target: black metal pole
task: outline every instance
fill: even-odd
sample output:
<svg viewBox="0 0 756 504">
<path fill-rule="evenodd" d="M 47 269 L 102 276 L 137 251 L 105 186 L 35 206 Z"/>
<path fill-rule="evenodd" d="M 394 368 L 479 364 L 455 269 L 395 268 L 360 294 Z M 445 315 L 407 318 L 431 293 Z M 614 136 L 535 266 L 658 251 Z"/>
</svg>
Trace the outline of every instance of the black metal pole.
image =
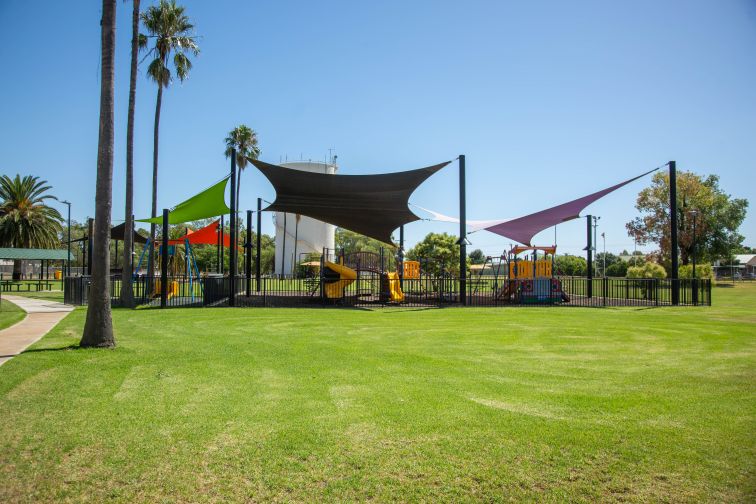
<svg viewBox="0 0 756 504">
<path fill-rule="evenodd" d="M 87 247 L 87 274 L 91 276 L 92 270 L 92 262 L 93 240 L 92 241 L 93 233 L 94 219 L 88 217 L 88 224 Z"/>
<path fill-rule="evenodd" d="M 463 306 L 467 304 L 466 295 L 466 261 L 467 257 L 466 248 L 466 202 L 465 179 L 465 155 L 459 155 L 459 178 L 460 230 L 460 238 L 459 242 L 460 250 L 459 273 L 459 298 L 460 302 Z"/>
<path fill-rule="evenodd" d="M 399 232 L 399 264 L 397 268 L 399 277 L 400 287 L 402 289 L 404 288 L 403 284 L 404 270 L 404 226 L 402 225 Z"/>
<path fill-rule="evenodd" d="M 224 258 L 225 254 L 224 247 L 225 249 L 224 242 L 224 215 L 221 215 L 220 230 L 220 245 L 219 268 L 219 273 L 222 274 L 224 273 Z"/>
<path fill-rule="evenodd" d="M 670 161 L 669 164 L 670 215 L 670 228 L 671 245 L 670 249 L 671 259 L 671 275 L 672 291 L 671 296 L 673 305 L 679 305 L 679 296 L 680 292 L 679 285 L 679 257 L 678 235 L 677 194 L 676 165 L 676 161 Z"/>
<path fill-rule="evenodd" d="M 248 298 L 251 294 L 251 274 L 252 252 L 251 232 L 252 228 L 252 210 L 247 210 L 247 230 L 245 246 L 246 252 L 245 272 L 246 282 L 246 295 Z"/>
<path fill-rule="evenodd" d="M 593 236 L 592 223 L 593 215 L 586 215 L 587 231 L 587 244 L 586 248 L 587 254 L 587 283 L 586 294 L 589 299 L 592 297 L 593 267 L 593 245 L 592 240 Z"/>
<path fill-rule="evenodd" d="M 162 233 L 161 256 L 161 292 L 160 294 L 161 298 L 160 307 L 165 308 L 167 303 L 168 283 L 168 268 L 169 224 L 169 209 L 163 209 L 162 222 Z"/>
<path fill-rule="evenodd" d="M 230 262 L 229 271 L 229 306 L 235 306 L 236 288 L 235 284 L 237 269 L 236 227 L 237 221 L 236 216 L 237 212 L 236 191 L 236 151 L 232 149 L 231 156 L 231 177 L 230 200 L 231 204 L 230 213 L 230 243 L 229 258 Z"/>
<path fill-rule="evenodd" d="M 261 211 L 262 199 L 258 197 L 257 202 L 257 212 L 256 245 L 256 290 L 259 292 L 261 288 L 261 219 Z"/>
</svg>

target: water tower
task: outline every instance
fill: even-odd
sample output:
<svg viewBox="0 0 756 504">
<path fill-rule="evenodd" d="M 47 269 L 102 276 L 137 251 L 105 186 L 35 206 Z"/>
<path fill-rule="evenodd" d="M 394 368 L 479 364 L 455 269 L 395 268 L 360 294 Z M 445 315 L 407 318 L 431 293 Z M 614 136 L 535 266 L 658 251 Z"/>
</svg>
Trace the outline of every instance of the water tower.
<svg viewBox="0 0 756 504">
<path fill-rule="evenodd" d="M 310 253 L 321 254 L 324 248 L 335 249 L 335 226 L 309 217 L 283 212 L 275 212 L 274 219 L 276 229 L 275 238 L 275 274 L 292 275 L 294 266 L 304 254 Z M 335 174 L 338 168 L 334 157 L 330 163 L 307 161 L 289 162 L 281 163 L 281 166 L 292 169 L 316 173 Z"/>
</svg>

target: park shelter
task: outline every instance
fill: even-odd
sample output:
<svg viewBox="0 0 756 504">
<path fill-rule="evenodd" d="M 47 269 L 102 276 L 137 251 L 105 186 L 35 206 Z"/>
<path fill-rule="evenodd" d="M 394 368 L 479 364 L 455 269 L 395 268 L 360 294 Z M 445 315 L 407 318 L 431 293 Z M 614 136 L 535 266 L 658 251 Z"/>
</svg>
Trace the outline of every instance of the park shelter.
<svg viewBox="0 0 756 504">
<path fill-rule="evenodd" d="M 391 233 L 402 225 L 421 219 L 408 208 L 408 198 L 425 180 L 450 163 L 450 161 L 420 169 L 390 173 L 370 175 L 339 175 L 305 172 L 270 164 L 257 160 L 250 160 L 266 177 L 276 189 L 276 200 L 264 210 L 303 215 L 347 229 L 376 239 L 385 243 L 392 243 Z"/>
<path fill-rule="evenodd" d="M 49 267 L 49 261 L 69 261 L 68 250 L 52 249 L 22 248 L 0 248 L 0 259 L 7 260 L 40 261 L 40 268 L 39 273 L 41 279 L 46 263 Z"/>
</svg>

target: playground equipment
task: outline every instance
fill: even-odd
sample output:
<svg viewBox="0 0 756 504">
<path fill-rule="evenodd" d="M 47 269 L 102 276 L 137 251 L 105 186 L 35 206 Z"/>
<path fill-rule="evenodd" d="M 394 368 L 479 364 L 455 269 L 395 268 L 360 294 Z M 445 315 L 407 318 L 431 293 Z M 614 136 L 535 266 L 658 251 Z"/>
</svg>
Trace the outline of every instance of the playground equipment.
<svg viewBox="0 0 756 504">
<path fill-rule="evenodd" d="M 348 286 L 356 283 L 353 295 L 364 298 L 374 296 L 376 286 L 378 290 L 376 301 L 398 303 L 403 302 L 405 298 L 401 285 L 402 280 L 398 271 L 385 271 L 384 255 L 371 252 L 356 252 L 348 254 L 340 254 L 335 262 L 324 260 L 319 282 L 313 283 L 311 287 L 310 296 L 314 296 L 319 290 L 322 283 L 324 297 L 328 299 L 340 299 L 346 296 L 345 291 Z M 316 267 L 320 265 L 313 260 L 299 264 L 310 267 Z M 419 264 L 416 271 L 419 276 Z M 326 251 L 325 257 L 329 256 Z"/>
<path fill-rule="evenodd" d="M 556 253 L 556 246 L 524 246 L 518 245 L 512 247 L 506 254 L 498 257 L 487 257 L 485 262 L 479 270 L 478 278 L 474 283 L 475 287 L 472 294 L 477 294 L 483 282 L 482 277 L 486 271 L 490 271 L 494 278 L 492 286 L 494 293 L 494 298 L 498 301 L 534 304 L 569 302 L 569 298 L 563 291 L 561 281 L 554 276 L 554 257 Z M 533 252 L 522 257 L 519 255 L 529 251 Z M 543 252 L 543 256 L 539 258 L 538 251 Z"/>
<path fill-rule="evenodd" d="M 413 261 L 405 260 L 403 263 L 403 275 L 404 279 L 412 280 L 416 280 L 420 278 L 420 265 L 419 261 Z"/>
<path fill-rule="evenodd" d="M 342 264 L 338 264 L 325 260 L 322 275 L 322 280 L 324 287 L 324 292 L 327 298 L 332 299 L 338 299 L 344 297 L 344 289 L 357 279 L 357 272 L 354 270 Z"/>
</svg>

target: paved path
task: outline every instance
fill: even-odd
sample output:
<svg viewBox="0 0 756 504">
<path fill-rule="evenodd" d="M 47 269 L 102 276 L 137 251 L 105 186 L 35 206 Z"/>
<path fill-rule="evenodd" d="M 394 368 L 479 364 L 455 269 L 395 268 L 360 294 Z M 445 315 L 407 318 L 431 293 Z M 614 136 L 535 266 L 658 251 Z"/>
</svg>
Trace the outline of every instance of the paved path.
<svg viewBox="0 0 756 504">
<path fill-rule="evenodd" d="M 51 301 L 27 298 L 22 296 L 2 295 L 4 299 L 12 302 L 28 313 L 23 320 L 12 326 L 0 331 L 0 365 L 22 352 L 32 344 L 40 339 L 48 332 L 75 307 Z"/>
</svg>

